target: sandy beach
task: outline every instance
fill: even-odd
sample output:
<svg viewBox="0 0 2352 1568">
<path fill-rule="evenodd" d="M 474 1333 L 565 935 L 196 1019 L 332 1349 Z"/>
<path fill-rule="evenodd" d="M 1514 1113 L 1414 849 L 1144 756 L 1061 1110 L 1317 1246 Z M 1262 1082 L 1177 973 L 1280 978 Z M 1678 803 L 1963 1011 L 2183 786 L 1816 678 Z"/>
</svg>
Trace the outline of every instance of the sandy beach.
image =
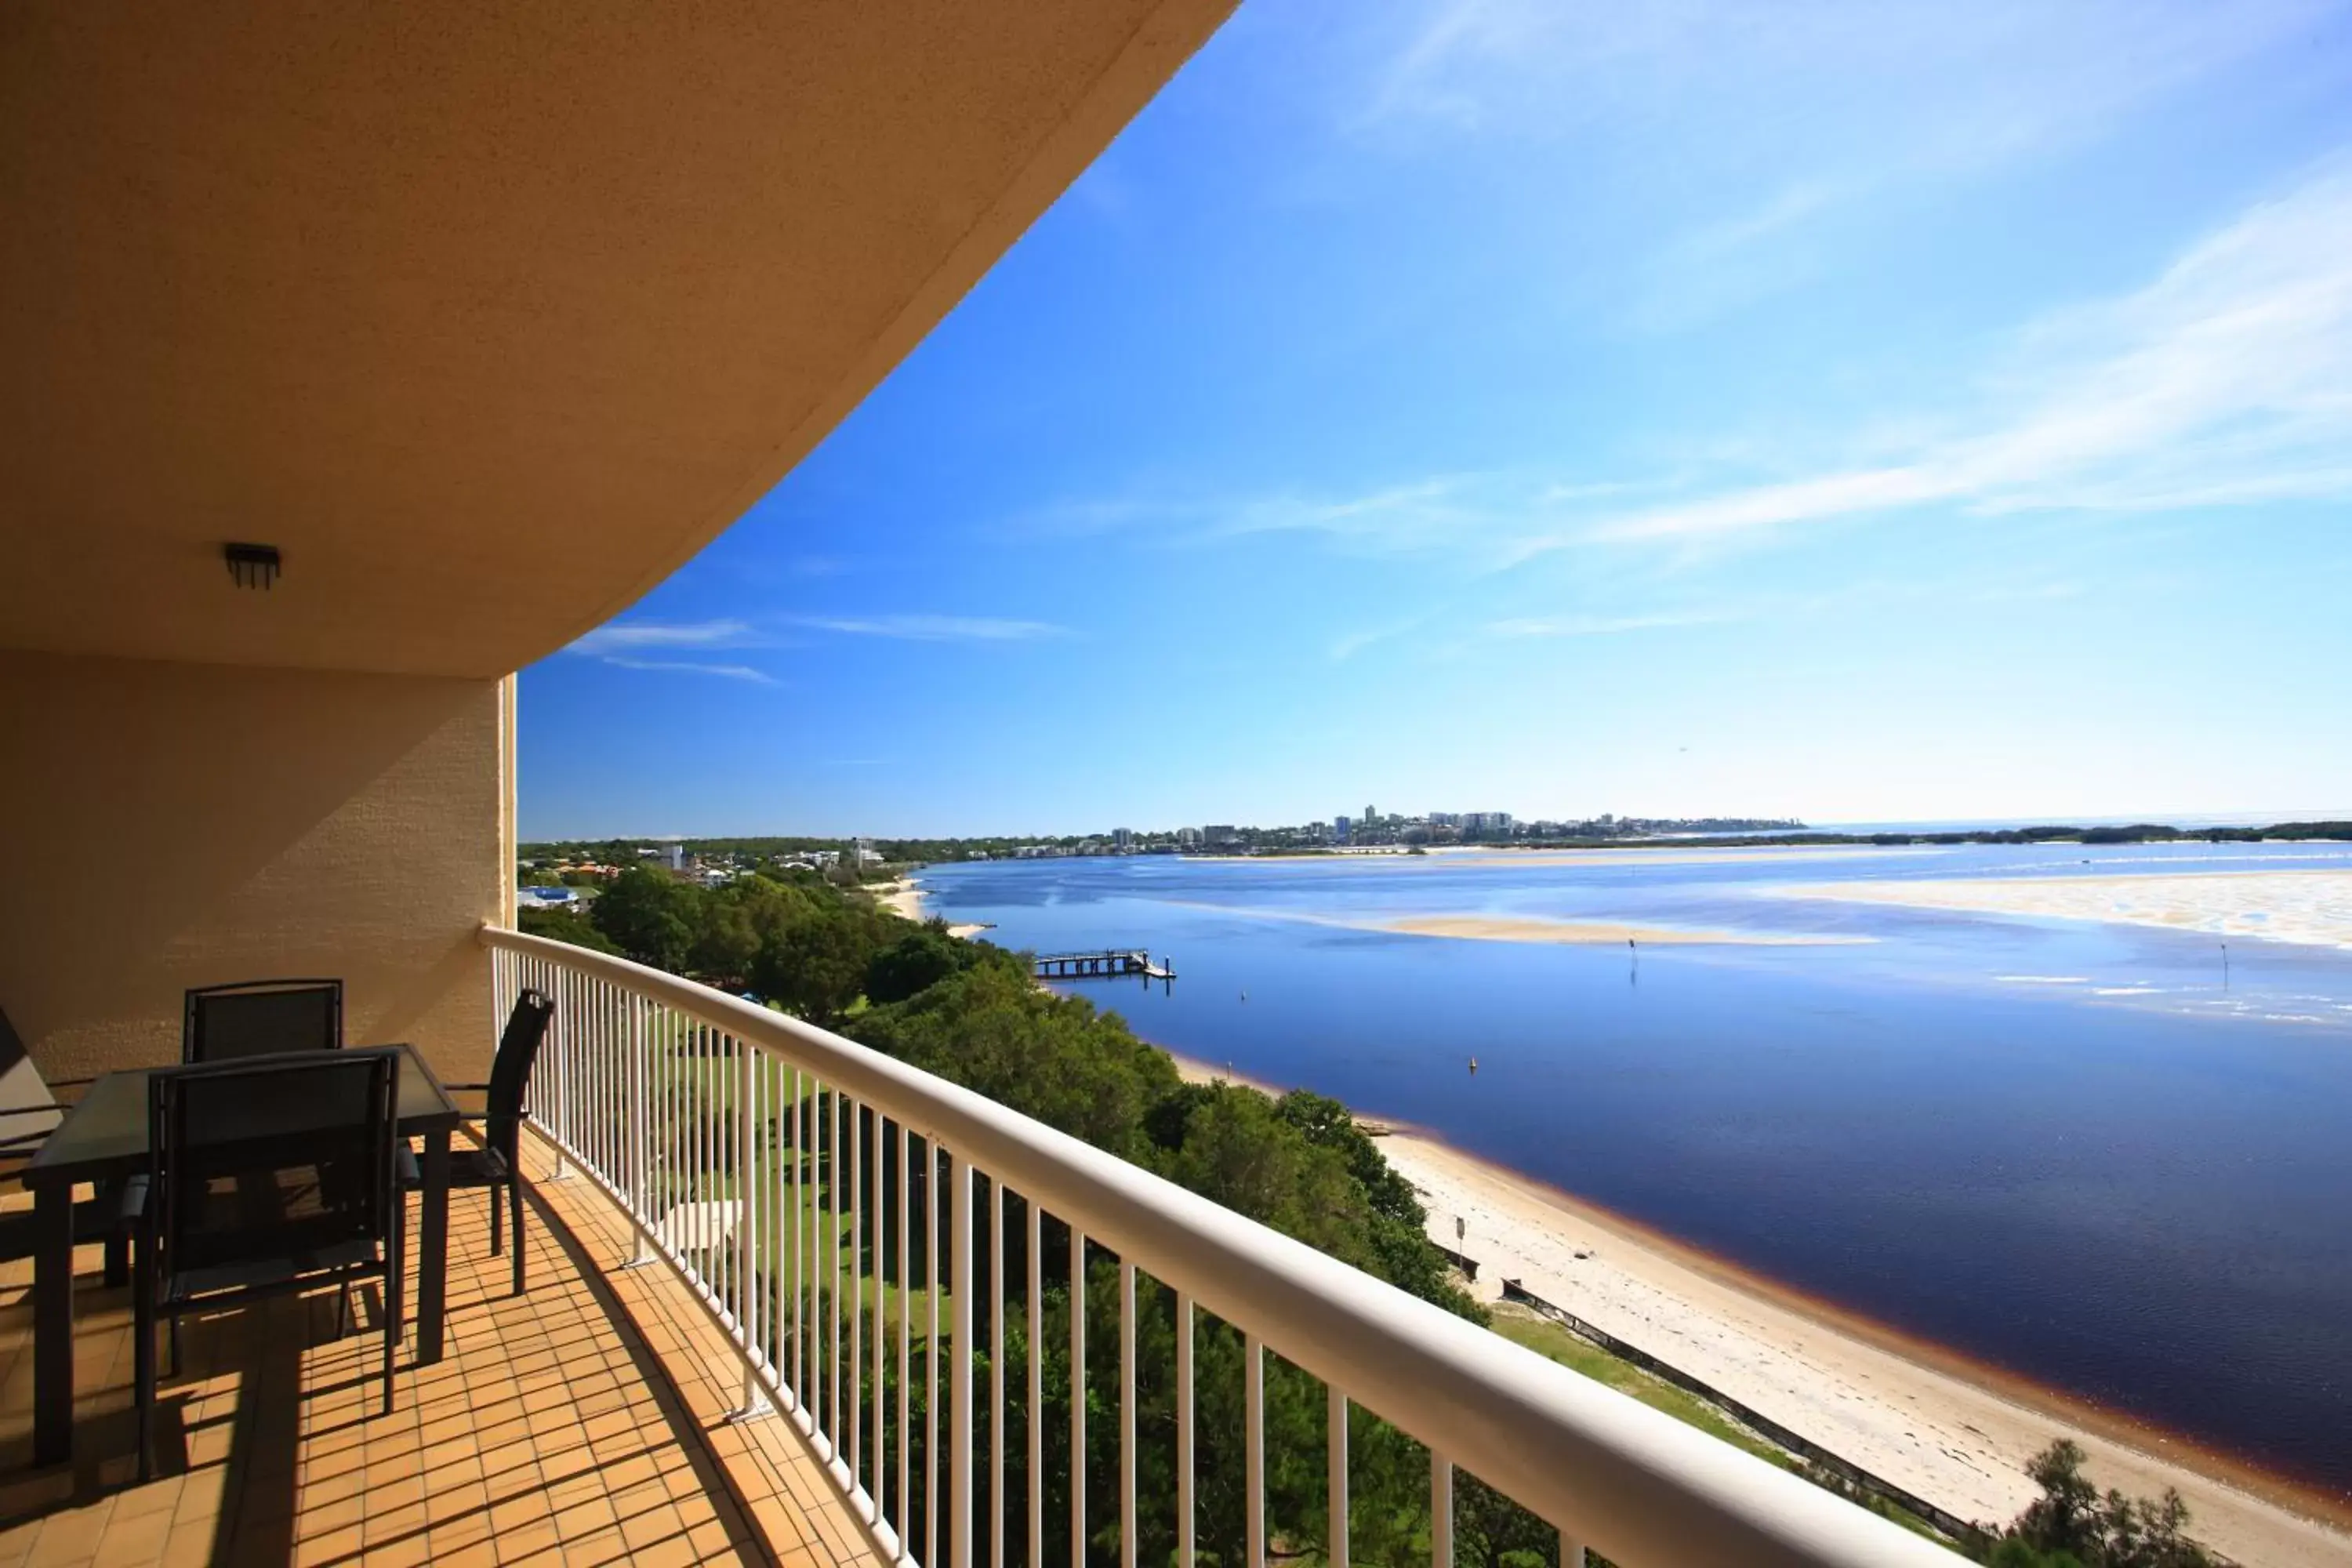
<svg viewBox="0 0 2352 1568">
<path fill-rule="evenodd" d="M 2352 1565 L 2352 1537 L 2281 1504 L 2326 1506 L 2177 1442 L 1811 1301 L 1610 1213 L 1408 1129 L 1393 1128 L 1381 1140 L 1390 1162 L 1423 1193 L 1433 1239 L 1479 1261 L 1479 1292 L 1492 1300 L 1506 1277 L 1861 1466 L 1964 1518 L 2005 1522 L 2037 1495 L 2022 1466 L 2054 1436 L 2071 1436 L 2087 1450 L 2098 1482 L 2143 1496 L 2177 1487 L 2193 1510 L 2195 1536 L 2239 1563 L 2281 1568 Z M 1240 1079 L 1217 1067 L 1177 1058 L 1188 1079 Z M 2352 1524 L 2352 1508 L 2335 1510 L 2338 1523 Z"/>
<path fill-rule="evenodd" d="M 1886 904 L 1922 909 L 2150 926 L 2229 937 L 2352 949 L 2352 870 L 2298 870 L 2166 873 L 1788 885 L 1769 889 L 1771 896 Z"/>
<path fill-rule="evenodd" d="M 919 921 L 927 919 L 921 885 L 917 879 L 908 877 L 873 889 L 874 895 L 884 906 L 906 919 Z M 950 936 L 968 940 L 992 928 L 987 923 L 974 924 L 950 924 L 948 929 Z"/>
</svg>

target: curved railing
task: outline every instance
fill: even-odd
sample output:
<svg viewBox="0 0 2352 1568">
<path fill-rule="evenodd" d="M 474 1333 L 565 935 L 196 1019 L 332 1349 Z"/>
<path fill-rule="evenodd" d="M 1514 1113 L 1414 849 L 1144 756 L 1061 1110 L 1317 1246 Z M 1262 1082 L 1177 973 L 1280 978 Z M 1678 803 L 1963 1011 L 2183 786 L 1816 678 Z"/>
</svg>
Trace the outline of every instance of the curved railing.
<svg viewBox="0 0 2352 1568">
<path fill-rule="evenodd" d="M 982 1097 L 827 1032 L 688 980 L 565 944 L 486 926 L 499 999 L 533 985 L 556 1000 L 555 1021 L 532 1082 L 533 1122 L 632 1216 L 644 1257 L 663 1256 L 694 1286 L 743 1356 L 746 1408 L 772 1404 L 802 1426 L 888 1558 L 933 1568 L 1045 1562 L 1048 1372 L 1080 1478 L 1066 1487 L 1073 1568 L 1108 1538 L 1108 1518 L 1089 1516 L 1087 1411 L 1086 1339 L 1089 1310 L 1067 1313 L 1068 1360 L 1049 1368 L 1047 1284 L 1117 1274 L 1118 1531 L 1121 1568 L 1137 1568 L 1139 1280 L 1173 1293 L 1174 1555 L 1179 1568 L 1194 1564 L 1196 1311 L 1243 1334 L 1246 1568 L 1303 1547 L 1266 1537 L 1265 1352 L 1270 1351 L 1327 1384 L 1326 1533 L 1310 1547 L 1337 1568 L 1348 1563 L 1349 1410 L 1370 1411 L 1430 1448 L 1429 1560 L 1452 1568 L 1457 1468 L 1559 1530 L 1561 1563 L 1580 1564 L 1585 1547 L 1629 1568 L 1670 1564 L 1944 1565 L 1956 1559 L 1930 1542 L 1335 1259 Z"/>
</svg>

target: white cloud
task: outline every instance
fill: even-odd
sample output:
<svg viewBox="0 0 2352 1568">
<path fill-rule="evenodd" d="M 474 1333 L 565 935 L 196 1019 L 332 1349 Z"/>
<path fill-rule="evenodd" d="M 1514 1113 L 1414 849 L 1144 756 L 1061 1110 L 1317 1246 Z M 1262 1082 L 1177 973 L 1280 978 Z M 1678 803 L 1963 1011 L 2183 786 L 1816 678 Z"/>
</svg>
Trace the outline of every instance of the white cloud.
<svg viewBox="0 0 2352 1568">
<path fill-rule="evenodd" d="M 1066 628 L 1038 621 L 917 614 L 894 614 L 870 616 L 789 616 L 782 618 L 788 625 L 844 635 L 877 637 L 916 641 L 1021 641 L 1071 636 Z"/>
<path fill-rule="evenodd" d="M 1900 461 L 1799 477 L 1615 515 L 1528 545 L 1521 556 L 1584 541 L 1697 540 L 1941 502 L 1980 513 L 2042 510 L 2153 510 L 2352 494 L 2352 163 L 2338 162 L 2283 197 L 2259 204 L 2191 249 L 2141 291 L 2057 314 L 2024 333 L 2011 367 L 1984 392 L 1979 411 L 1955 435 L 1923 444 Z"/>
<path fill-rule="evenodd" d="M 1830 0 L 1764 8 L 1733 0 L 1661 0 L 1643 5 L 1569 5 L 1555 0 L 1434 0 L 1417 7 L 1373 69 L 1356 117 L 1360 129 L 1411 127 L 1543 139 L 1611 129 L 1649 142 L 1701 142 L 1732 122 L 1746 134 L 1698 152 L 1717 163 L 1750 165 L 1783 153 L 1848 152 L 1860 163 L 1940 165 L 1984 164 L 2089 134 L 2169 90 L 2283 44 L 2300 42 L 2341 0 L 2006 0 L 1956 6 L 1940 0 Z M 1858 123 L 1872 130 L 1865 146 L 1852 134 Z"/>
<path fill-rule="evenodd" d="M 633 622 L 610 624 L 585 634 L 569 646 L 566 651 L 600 657 L 620 649 L 659 647 L 707 647 L 744 646 L 753 638 L 749 624 L 736 619 L 717 619 L 696 622 Z"/>
<path fill-rule="evenodd" d="M 1491 636 L 1506 638 L 1559 638 L 1619 635 L 1631 632 L 1716 624 L 1731 617 L 1718 613 L 1664 613 L 1614 616 L 1576 616 L 1507 618 L 1488 623 L 1485 629 Z"/>
<path fill-rule="evenodd" d="M 1622 254 L 1640 259 L 1611 319 L 1636 330 L 1680 330 L 1795 287 L 1832 268 L 1850 230 L 1911 201 L 1928 182 L 1964 180 L 2097 142 L 2182 93 L 2262 60 L 2273 92 L 2327 69 L 2310 58 L 2310 39 L 2346 0 L 1821 0 L 1769 7 L 1730 0 L 1664 0 L 1632 5 L 1570 5 L 1556 0 L 1433 0 L 1408 8 L 1340 115 L 1357 134 L 1402 148 L 1469 139 L 1517 142 L 1572 190 L 1639 189 L 1644 227 L 1616 240 Z"/>
<path fill-rule="evenodd" d="M 615 667 L 635 670 L 698 674 L 770 685 L 778 684 L 773 677 L 755 668 L 744 665 L 675 660 L 646 659 L 618 655 L 600 655 L 601 661 Z"/>
</svg>

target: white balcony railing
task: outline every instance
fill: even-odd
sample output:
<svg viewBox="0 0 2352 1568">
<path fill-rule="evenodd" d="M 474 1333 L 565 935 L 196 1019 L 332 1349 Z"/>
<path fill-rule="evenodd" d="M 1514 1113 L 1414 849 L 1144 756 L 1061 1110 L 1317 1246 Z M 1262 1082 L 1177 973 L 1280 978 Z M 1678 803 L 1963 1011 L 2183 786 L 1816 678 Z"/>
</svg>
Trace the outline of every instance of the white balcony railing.
<svg viewBox="0 0 2352 1568">
<path fill-rule="evenodd" d="M 1242 1340 L 1245 1563 L 1307 1551 L 1348 1563 L 1349 1411 L 1368 1410 L 1429 1447 L 1429 1561 L 1453 1568 L 1457 1467 L 1559 1530 L 1562 1564 L 1581 1564 L 1586 1546 L 1627 1568 L 1691 1564 L 1941 1565 L 1957 1560 L 1930 1542 L 1286 1237 L 983 1098 L 843 1038 L 687 980 L 550 941 L 485 927 L 500 1015 L 526 984 L 557 1004 L 532 1085 L 532 1121 L 573 1166 L 632 1215 L 644 1258 L 663 1258 L 692 1285 L 742 1354 L 746 1410 L 772 1407 L 806 1434 L 887 1560 L 931 1568 L 1044 1568 L 1049 1535 L 1064 1540 L 1072 1568 L 1115 1539 L 1122 1568 L 1135 1568 L 1145 1534 L 1170 1543 L 1176 1568 L 1193 1568 L 1196 1547 L 1196 1313 L 1222 1319 Z M 1273 1352 L 1327 1385 L 1325 1539 L 1268 1542 L 1265 1352 Z M 1173 1337 L 1174 1387 L 1156 1392 L 1152 1450 L 1140 1463 L 1173 1466 L 1174 1521 L 1139 1520 L 1138 1319 Z M 1118 1387 L 1086 1397 L 1087 1317 L 1108 1323 L 1115 1259 Z M 1047 1340 L 1048 1285 L 1067 1278 L 1094 1276 L 1097 1303 Z M 1088 1407 L 1117 1414 L 1117 1530 L 1101 1469 L 1109 1443 L 1087 1432 Z M 1055 1405 L 1078 1464 L 1049 1479 L 1045 1418 Z M 1061 1492 L 1068 1523 L 1046 1520 L 1048 1493 Z"/>
</svg>

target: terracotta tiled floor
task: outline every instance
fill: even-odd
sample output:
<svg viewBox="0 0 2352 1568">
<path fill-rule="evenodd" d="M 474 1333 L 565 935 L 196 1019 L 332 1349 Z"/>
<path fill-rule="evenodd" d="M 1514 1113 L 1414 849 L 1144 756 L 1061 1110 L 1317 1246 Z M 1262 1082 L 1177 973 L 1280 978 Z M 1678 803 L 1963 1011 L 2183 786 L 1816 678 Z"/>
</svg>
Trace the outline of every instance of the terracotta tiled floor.
<svg viewBox="0 0 2352 1568">
<path fill-rule="evenodd" d="M 482 1194 L 452 1197 L 450 1355 L 430 1369 L 400 1364 L 394 1414 L 379 1415 L 373 1297 L 362 1310 L 362 1330 L 338 1342 L 331 1290 L 184 1324 L 183 1376 L 165 1381 L 158 1408 L 157 1480 L 134 1485 L 128 1292 L 102 1288 L 96 1248 L 84 1249 L 77 1322 L 77 1458 L 71 1468 L 30 1469 L 29 1264 L 0 1265 L 0 1567 L 179 1563 L 612 1563 L 782 1562 L 790 1568 L 843 1568 L 875 1552 L 788 1421 L 727 1422 L 740 1378 L 722 1340 L 664 1266 L 624 1272 L 627 1228 L 588 1183 L 574 1179 L 537 1187 L 528 1294 L 509 1296 L 506 1259 L 489 1257 Z"/>
</svg>

